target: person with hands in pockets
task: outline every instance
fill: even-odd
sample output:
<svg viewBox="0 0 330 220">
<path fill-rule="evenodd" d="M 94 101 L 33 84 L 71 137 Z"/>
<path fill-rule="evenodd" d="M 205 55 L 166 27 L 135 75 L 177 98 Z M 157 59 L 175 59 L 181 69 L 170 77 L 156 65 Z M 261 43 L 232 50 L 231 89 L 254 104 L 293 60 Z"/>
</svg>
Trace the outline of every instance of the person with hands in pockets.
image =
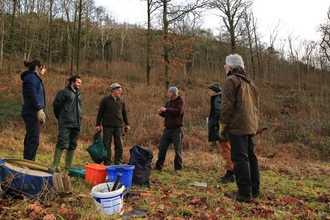
<svg viewBox="0 0 330 220">
<path fill-rule="evenodd" d="M 99 107 L 96 122 L 96 131 L 100 132 L 103 127 L 103 138 L 104 146 L 108 153 L 108 157 L 103 161 L 104 165 L 111 165 L 111 147 L 112 137 L 114 140 L 114 151 L 115 149 L 114 158 L 114 164 L 118 165 L 122 163 L 123 151 L 123 146 L 122 137 L 125 136 L 130 129 L 125 101 L 121 98 L 122 92 L 122 87 L 119 83 L 114 83 L 110 85 L 110 90 L 111 94 L 102 98 Z M 100 127 L 102 123 L 102 128 Z"/>
<path fill-rule="evenodd" d="M 40 125 L 44 125 L 46 118 L 46 116 L 44 112 L 46 107 L 45 92 L 43 83 L 40 77 L 44 75 L 46 71 L 45 63 L 39 60 L 34 60 L 31 62 L 27 61 L 23 61 L 25 67 L 28 67 L 28 70 L 24 71 L 20 76 L 22 81 L 22 88 L 24 103 L 22 107 L 21 114 L 25 124 L 26 128 L 26 134 L 24 139 L 24 143 L 23 158 L 29 160 L 35 161 L 36 155 L 38 149 L 39 143 L 40 129 Z"/>
<path fill-rule="evenodd" d="M 63 150 L 66 150 L 65 163 L 65 170 L 67 171 L 71 169 L 75 150 L 76 150 L 78 137 L 82 123 L 82 99 L 81 95 L 84 93 L 80 89 L 82 82 L 81 77 L 77 75 L 70 76 L 68 85 L 60 90 L 56 95 L 53 102 L 53 110 L 54 114 L 58 121 L 58 139 L 56 144 L 56 148 L 54 154 L 54 160 L 52 166 L 53 169 L 58 169 Z"/>
</svg>

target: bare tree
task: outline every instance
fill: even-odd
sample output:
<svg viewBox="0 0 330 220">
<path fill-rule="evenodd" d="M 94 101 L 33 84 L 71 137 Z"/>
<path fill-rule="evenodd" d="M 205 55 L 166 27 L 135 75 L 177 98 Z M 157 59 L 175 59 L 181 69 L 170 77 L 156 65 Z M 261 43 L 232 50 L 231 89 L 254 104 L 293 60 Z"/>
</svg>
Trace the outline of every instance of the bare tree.
<svg viewBox="0 0 330 220">
<path fill-rule="evenodd" d="M 276 50 L 275 43 L 279 34 L 281 28 L 280 27 L 280 21 L 278 21 L 278 23 L 269 30 L 269 45 L 267 49 L 267 54 L 268 72 L 267 70 L 268 75 L 268 79 L 270 79 L 273 77 L 276 70 L 276 60 L 278 52 Z"/>
<path fill-rule="evenodd" d="M 161 8 L 161 2 L 156 0 L 147 0 L 147 40 L 146 44 L 147 48 L 147 52 L 146 56 L 147 62 L 146 68 L 147 66 L 147 83 L 148 87 L 150 84 L 150 80 L 151 64 L 151 51 L 152 33 L 152 29 L 151 31 L 152 25 L 151 24 L 152 19 L 152 15 L 157 9 Z"/>
<path fill-rule="evenodd" d="M 252 0 L 211 0 L 209 3 L 210 7 L 215 9 L 219 9 L 222 14 L 221 17 L 228 32 L 230 37 L 230 43 L 232 48 L 232 52 L 236 52 L 237 46 L 238 38 L 240 35 L 239 31 L 240 25 L 239 27 L 240 23 L 244 18 L 244 14 L 247 9 L 250 8 L 253 2 Z"/>
<path fill-rule="evenodd" d="M 302 45 L 303 54 L 302 57 L 302 61 L 307 67 L 307 73 L 310 73 L 310 69 L 312 65 L 313 55 L 315 50 L 317 50 L 317 43 L 314 41 L 310 41 L 304 40 L 304 41 Z"/>
<path fill-rule="evenodd" d="M 9 53 L 13 53 L 14 41 L 14 35 L 16 20 L 16 16 L 18 5 L 18 0 L 13 0 L 12 4 L 13 4 L 12 18 L 11 22 L 10 33 L 10 38 L 9 36 L 10 42 Z"/>
<path fill-rule="evenodd" d="M 82 25 L 83 1 L 81 0 L 79 0 L 78 7 L 78 23 L 76 39 L 76 58 L 76 71 L 79 72 L 80 65 L 80 61 L 81 45 L 81 39 Z"/>
<path fill-rule="evenodd" d="M 184 16 L 190 13 L 192 13 L 196 15 L 198 15 L 198 9 L 204 8 L 207 5 L 205 0 L 196 0 L 192 3 L 189 3 L 185 5 L 176 5 L 169 7 L 169 2 L 171 2 L 171 0 L 161 0 L 163 8 L 163 18 L 162 20 L 163 24 L 162 35 L 164 64 L 165 78 L 165 88 L 167 89 L 171 80 L 170 71 L 171 61 L 170 56 L 170 52 L 174 50 L 174 45 L 170 43 L 170 24 L 171 24 L 180 19 Z M 171 36 L 175 36 L 175 34 L 171 35 Z"/>
<path fill-rule="evenodd" d="M 253 38 L 256 35 L 252 34 L 256 32 L 254 30 L 255 26 L 253 25 L 254 21 L 254 17 L 252 12 L 253 11 L 249 12 L 246 10 L 245 9 L 244 17 L 245 27 L 247 40 L 248 42 L 248 47 L 249 49 L 251 62 L 252 68 L 251 78 L 254 79 L 255 75 L 256 68 L 255 65 L 253 49 L 253 42 L 255 42 Z"/>
<path fill-rule="evenodd" d="M 5 1 L 7 0 L 5 0 L 0 2 L 0 37 L 0 72 L 3 68 L 4 56 L 4 50 L 5 44 L 4 46 L 5 32 L 5 20 L 7 16 L 9 13 L 6 9 L 5 5 L 9 3 Z"/>
<path fill-rule="evenodd" d="M 320 45 L 322 51 L 327 60 L 330 61 L 330 6 L 327 13 L 327 19 L 326 23 L 323 24 L 319 26 L 319 31 L 322 35 L 322 39 Z"/>
<path fill-rule="evenodd" d="M 254 42 L 256 51 L 256 54 L 258 66 L 258 71 L 260 83 L 263 76 L 263 71 L 261 65 L 261 53 L 260 42 L 260 38 L 263 37 L 259 35 L 257 31 L 257 26 L 258 28 L 257 21 L 254 19 L 252 19 L 253 33 Z"/>
</svg>

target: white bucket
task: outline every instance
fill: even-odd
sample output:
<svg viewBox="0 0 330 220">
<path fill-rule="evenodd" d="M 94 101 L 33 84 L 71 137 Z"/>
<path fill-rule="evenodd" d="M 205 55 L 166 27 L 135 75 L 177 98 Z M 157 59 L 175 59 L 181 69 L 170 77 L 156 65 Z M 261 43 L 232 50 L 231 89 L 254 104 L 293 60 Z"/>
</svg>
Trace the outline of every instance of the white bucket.
<svg viewBox="0 0 330 220">
<path fill-rule="evenodd" d="M 125 186 L 123 186 L 119 189 L 114 191 L 109 192 L 108 187 L 111 189 L 114 184 L 114 182 L 105 182 L 107 183 L 102 183 L 97 185 L 93 187 L 91 192 L 91 196 L 93 196 L 95 205 L 98 210 L 102 210 L 105 213 L 109 215 L 116 214 L 123 214 L 123 192 L 125 188 Z"/>
</svg>

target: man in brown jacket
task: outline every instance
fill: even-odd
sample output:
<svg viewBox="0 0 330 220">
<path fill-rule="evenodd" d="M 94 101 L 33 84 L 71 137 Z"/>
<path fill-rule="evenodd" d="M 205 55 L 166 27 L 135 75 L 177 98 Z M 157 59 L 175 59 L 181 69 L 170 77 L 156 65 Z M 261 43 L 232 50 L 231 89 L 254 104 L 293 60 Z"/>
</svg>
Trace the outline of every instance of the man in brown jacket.
<svg viewBox="0 0 330 220">
<path fill-rule="evenodd" d="M 225 68 L 227 77 L 224 82 L 220 123 L 220 132 L 219 136 L 220 140 L 225 138 L 224 136 L 225 132 L 229 132 L 229 136 L 231 145 L 231 158 L 234 164 L 234 171 L 238 188 L 238 192 L 230 193 L 228 192 L 224 195 L 230 198 L 242 202 L 250 202 L 252 198 L 258 197 L 260 193 L 260 179 L 257 156 L 254 151 L 254 146 L 253 137 L 256 133 L 258 124 L 259 104 L 259 97 L 258 90 L 244 69 L 244 63 L 242 57 L 237 54 L 227 55 Z"/>
</svg>

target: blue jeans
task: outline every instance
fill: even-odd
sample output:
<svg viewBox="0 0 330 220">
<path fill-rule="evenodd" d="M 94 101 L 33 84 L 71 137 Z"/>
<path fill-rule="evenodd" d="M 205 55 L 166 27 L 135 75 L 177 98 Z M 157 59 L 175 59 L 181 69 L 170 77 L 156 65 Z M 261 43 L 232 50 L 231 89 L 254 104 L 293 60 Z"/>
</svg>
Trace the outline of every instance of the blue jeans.
<svg viewBox="0 0 330 220">
<path fill-rule="evenodd" d="M 156 163 L 156 167 L 161 169 L 162 168 L 165 161 L 167 151 L 170 145 L 173 143 L 175 152 L 174 165 L 175 170 L 181 170 L 182 168 L 182 147 L 183 135 L 183 131 L 181 127 L 177 128 L 172 128 L 174 129 L 165 128 L 161 137 L 159 147 L 158 159 Z"/>
<path fill-rule="evenodd" d="M 229 134 L 231 149 L 231 159 L 234 164 L 234 171 L 238 188 L 239 195 L 244 196 L 252 196 L 252 194 L 258 194 L 260 191 L 260 177 L 258 165 L 258 159 L 254 151 L 254 144 L 252 135 L 245 135 L 241 136 Z"/>
<path fill-rule="evenodd" d="M 40 123 L 37 118 L 37 114 L 33 115 L 22 116 L 26 126 L 26 134 L 24 139 L 24 143 L 23 158 L 29 160 L 35 161 L 35 159 L 37 151 L 39 145 L 40 127 Z"/>
</svg>

